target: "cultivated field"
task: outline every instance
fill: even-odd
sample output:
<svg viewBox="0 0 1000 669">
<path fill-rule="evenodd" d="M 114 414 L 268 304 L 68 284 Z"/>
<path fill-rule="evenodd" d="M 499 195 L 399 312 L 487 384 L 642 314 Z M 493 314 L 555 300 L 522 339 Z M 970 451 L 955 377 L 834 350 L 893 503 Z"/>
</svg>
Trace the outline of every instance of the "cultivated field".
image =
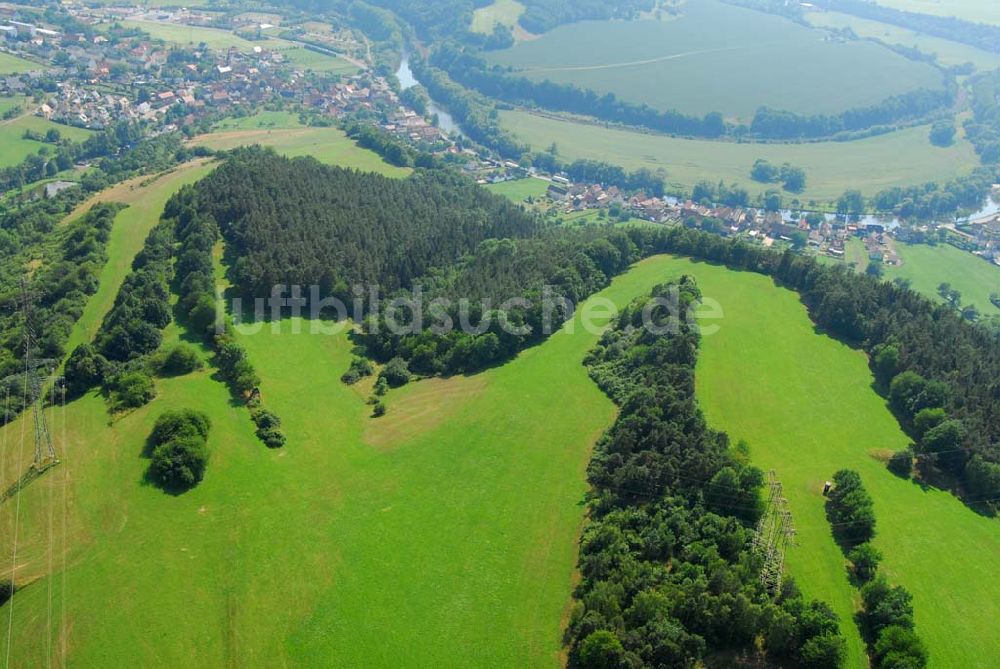
<svg viewBox="0 0 1000 669">
<path fill-rule="evenodd" d="M 878 0 L 877 4 L 906 11 L 942 16 L 952 16 L 969 21 L 996 25 L 1000 23 L 1000 6 L 993 2 L 981 0 Z"/>
<path fill-rule="evenodd" d="M 888 97 L 919 88 L 941 88 L 943 78 L 933 66 L 911 61 L 872 42 L 842 42 L 830 40 L 828 32 L 801 26 L 783 18 L 709 0 L 684 4 L 684 15 L 679 20 L 591 21 L 563 25 L 535 40 L 521 42 L 489 57 L 495 63 L 515 68 L 532 80 L 570 84 L 602 93 L 612 92 L 622 100 L 699 115 L 717 111 L 730 118 L 749 119 L 761 105 L 807 114 L 832 113 L 875 103 Z"/>
<path fill-rule="evenodd" d="M 490 35 L 498 24 L 513 28 L 524 11 L 524 6 L 516 0 L 496 0 L 491 4 L 474 10 L 471 26 L 472 31 Z"/>
<path fill-rule="evenodd" d="M 813 25 L 836 29 L 851 28 L 859 37 L 873 37 L 890 44 L 899 44 L 909 47 L 915 46 L 923 52 L 937 54 L 939 62 L 947 66 L 958 65 L 971 61 L 979 70 L 989 70 L 1000 67 L 1000 54 L 991 53 L 968 45 L 911 31 L 907 29 L 838 12 L 817 12 L 806 12 L 806 19 Z"/>
<path fill-rule="evenodd" d="M 924 245 L 911 245 L 899 243 L 896 248 L 903 262 L 901 267 L 886 267 L 886 279 L 899 277 L 909 279 L 914 289 L 936 300 L 941 300 L 936 288 L 945 281 L 962 294 L 962 305 L 975 304 L 982 315 L 1000 315 L 1000 310 L 991 303 L 989 298 L 991 293 L 1000 293 L 1000 267 L 950 245 L 942 244 L 933 247 Z"/>
<path fill-rule="evenodd" d="M 589 159 L 611 162 L 630 169 L 647 168 L 665 168 L 670 187 L 688 190 L 700 180 L 736 182 L 755 194 L 769 187 L 750 180 L 749 171 L 757 157 L 779 164 L 787 161 L 807 171 L 807 186 L 805 192 L 796 196 L 786 193 L 786 200 L 797 196 L 802 202 L 834 200 L 849 188 L 857 188 L 868 195 L 891 186 L 916 184 L 947 179 L 970 172 L 979 164 L 976 155 L 964 138 L 947 148 L 933 147 L 928 140 L 929 127 L 923 126 L 856 141 L 797 144 L 745 144 L 673 138 L 563 120 L 517 111 L 501 111 L 502 124 L 537 150 L 546 150 L 554 141 L 562 159 Z"/>
<path fill-rule="evenodd" d="M 51 146 L 44 143 L 23 138 L 25 131 L 30 130 L 44 135 L 50 129 L 57 129 L 63 137 L 76 141 L 82 141 L 90 135 L 90 131 L 70 126 L 55 123 L 33 115 L 27 113 L 7 121 L 0 121 L 0 167 L 4 167 L 18 164 L 28 156 L 35 153 L 45 145 L 54 150 Z"/>
<path fill-rule="evenodd" d="M 0 53 L 0 75 L 16 74 L 33 71 L 41 71 L 47 68 L 45 66 L 5 53 Z"/>
</svg>

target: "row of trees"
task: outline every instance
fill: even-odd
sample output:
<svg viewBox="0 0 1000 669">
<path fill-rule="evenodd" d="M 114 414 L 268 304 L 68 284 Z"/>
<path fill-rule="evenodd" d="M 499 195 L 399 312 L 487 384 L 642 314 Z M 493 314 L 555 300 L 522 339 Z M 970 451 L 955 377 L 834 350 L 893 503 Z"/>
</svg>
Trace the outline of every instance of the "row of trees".
<svg viewBox="0 0 1000 669">
<path fill-rule="evenodd" d="M 579 582 L 567 632 L 571 668 L 698 666 L 711 654 L 728 651 L 757 657 L 761 662 L 792 663 L 807 667 L 838 667 L 843 663 L 844 647 L 836 615 L 823 603 L 803 600 L 790 579 L 773 600 L 759 582 L 760 558 L 751 551 L 752 529 L 760 515 L 761 472 L 737 461 L 725 434 L 713 431 L 706 424 L 694 395 L 694 375 L 699 335 L 684 323 L 672 334 L 655 334 L 641 322 L 644 309 L 657 324 L 665 325 L 672 313 L 662 304 L 649 309 L 651 298 L 674 298 L 682 311 L 701 298 L 692 279 L 683 276 L 677 283 L 655 287 L 650 296 L 628 306 L 586 360 L 592 377 L 621 409 L 616 422 L 600 440 L 587 474 L 591 484 L 590 519 L 580 541 Z"/>
<path fill-rule="evenodd" d="M 873 667 L 877 669 L 921 669 L 927 665 L 928 653 L 923 643 L 915 632 L 910 592 L 901 586 L 890 586 L 884 577 L 877 573 L 883 555 L 870 543 L 875 535 L 875 520 L 872 500 L 864 486 L 858 473 L 852 470 L 840 470 L 833 475 L 834 487 L 829 494 L 828 513 L 833 530 L 848 558 L 853 581 L 861 590 L 863 609 L 858 618 L 862 634 L 868 644 Z"/>
<path fill-rule="evenodd" d="M 164 211 L 164 218 L 174 224 L 179 245 L 174 270 L 173 284 L 179 296 L 176 309 L 178 318 L 215 350 L 215 363 L 232 393 L 248 402 L 258 438 L 271 449 L 285 445 L 286 438 L 281 429 L 281 420 L 276 414 L 263 408 L 258 389 L 260 379 L 241 344 L 237 340 L 231 324 L 225 315 L 217 313 L 217 306 L 213 252 L 219 237 L 219 229 L 212 216 L 198 210 L 198 189 L 188 185 L 169 200 Z"/>
</svg>

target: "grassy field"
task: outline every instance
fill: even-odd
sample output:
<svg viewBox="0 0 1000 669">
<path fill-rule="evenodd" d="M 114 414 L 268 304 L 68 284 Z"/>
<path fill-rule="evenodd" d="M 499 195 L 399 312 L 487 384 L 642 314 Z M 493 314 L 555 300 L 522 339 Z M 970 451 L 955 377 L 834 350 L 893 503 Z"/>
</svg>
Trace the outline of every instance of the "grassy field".
<svg viewBox="0 0 1000 669">
<path fill-rule="evenodd" d="M 292 157 L 310 155 L 323 162 L 343 165 L 366 171 L 375 171 L 391 176 L 406 176 L 412 170 L 388 165 L 375 153 L 359 147 L 340 130 L 335 128 L 309 127 L 271 128 L 266 126 L 255 129 L 249 126 L 256 122 L 271 123 L 270 116 L 256 121 L 245 119 L 241 120 L 249 129 L 222 131 L 197 137 L 191 142 L 195 145 L 206 146 L 215 149 L 226 149 L 257 144 L 272 147 L 278 152 Z M 275 119 L 282 119 L 282 113 L 276 113 Z"/>
<path fill-rule="evenodd" d="M 919 33 L 903 28 L 842 13 L 840 12 L 806 12 L 806 18 L 812 25 L 837 29 L 850 28 L 859 36 L 876 38 L 890 44 L 901 44 L 908 47 L 915 46 L 924 52 L 937 54 L 939 62 L 947 66 L 956 65 L 971 61 L 979 70 L 990 70 L 1000 67 L 1000 54 L 991 53 L 968 45 Z"/>
<path fill-rule="evenodd" d="M 587 21 L 561 26 L 540 37 L 490 55 L 491 62 L 517 69 L 532 80 L 569 84 L 603 93 L 611 92 L 623 100 L 696 115 L 717 111 L 731 118 L 748 119 L 762 106 L 808 114 L 828 114 L 870 104 L 918 88 L 941 88 L 942 75 L 930 65 L 911 61 L 872 42 L 838 42 L 827 39 L 828 32 L 802 26 L 780 17 L 708 0 L 684 4 L 682 19 L 667 21 Z"/>
<path fill-rule="evenodd" d="M 301 47 L 296 47 L 281 51 L 286 60 L 305 70 L 326 73 L 340 74 L 346 76 L 356 74 L 359 70 L 355 65 L 340 58 Z"/>
<path fill-rule="evenodd" d="M 878 0 L 878 4 L 906 11 L 942 16 L 952 16 L 969 21 L 996 25 L 1000 25 L 1000 6 L 993 2 L 978 0 Z"/>
<path fill-rule="evenodd" d="M 883 569 L 890 579 L 907 586 L 914 596 L 917 628 L 931 651 L 931 667 L 991 667 L 1000 653 L 1000 639 L 990 631 L 1000 613 L 1000 582 L 994 577 L 995 559 L 1000 552 L 1000 522 L 974 514 L 950 494 L 922 487 L 891 475 L 874 454 L 907 446 L 908 441 L 881 399 L 871 388 L 872 378 L 864 355 L 815 331 L 795 293 L 774 286 L 766 277 L 683 260 L 663 261 L 665 274 L 690 273 L 697 277 L 703 294 L 720 302 L 725 314 L 717 334 L 704 337 L 697 373 L 699 398 L 710 424 L 750 443 L 752 461 L 765 470 L 775 468 L 794 517 L 798 544 L 788 550 L 786 563 L 805 594 L 827 600 L 845 620 L 851 643 L 851 667 L 863 666 L 859 636 L 849 628 L 856 593 L 848 582 L 841 553 L 834 542 L 823 510 L 822 483 L 841 467 L 859 470 L 874 499 L 878 523 L 876 544 L 885 554 Z M 946 567 L 957 562 L 962 568 Z"/>
<path fill-rule="evenodd" d="M 82 141 L 92 133 L 87 130 L 55 123 L 33 115 L 26 114 L 7 121 L 0 121 L 0 167 L 4 167 L 18 164 L 28 156 L 37 152 L 41 147 L 46 146 L 52 147 L 44 143 L 23 138 L 25 131 L 29 130 L 43 134 L 53 128 L 59 131 L 63 137 L 76 141 Z"/>
<path fill-rule="evenodd" d="M 753 181 L 748 176 L 756 158 L 764 158 L 776 164 L 788 162 L 803 168 L 807 174 L 806 192 L 798 195 L 785 194 L 786 201 L 796 196 L 803 202 L 833 200 L 849 188 L 857 188 L 868 195 L 891 186 L 920 184 L 971 172 L 979 163 L 970 145 L 964 139 L 947 148 L 933 147 L 928 140 L 929 127 L 921 126 L 852 142 L 829 142 L 802 144 L 744 144 L 673 138 L 544 117 L 522 111 L 501 111 L 502 125 L 538 150 L 546 150 L 554 141 L 562 159 L 591 159 L 616 163 L 628 169 L 663 168 L 667 170 L 667 181 L 674 188 L 688 190 L 700 180 L 735 182 L 758 194 L 768 187 Z"/>
<path fill-rule="evenodd" d="M 195 45 L 204 44 L 211 49 L 220 50 L 236 47 L 242 51 L 250 51 L 256 46 L 280 49 L 289 47 L 288 42 L 277 40 L 249 40 L 239 36 L 230 31 L 220 29 L 131 19 L 122 21 L 123 25 L 138 28 L 147 33 L 154 38 L 178 45 Z"/>
<path fill-rule="evenodd" d="M 497 24 L 513 28 L 524 11 L 524 6 L 516 0 L 494 0 L 492 4 L 474 10 L 471 26 L 471 31 L 486 34 L 491 34 Z"/>
<path fill-rule="evenodd" d="M 20 501 L 17 572 L 22 579 L 53 572 L 22 591 L 0 613 L 12 617 L 14 666 L 53 662 L 91 666 L 131 664 L 396 666 L 401 656 L 414 666 L 468 666 L 488 657 L 493 666 L 559 666 L 560 622 L 570 595 L 587 461 L 593 441 L 613 418 L 614 408 L 589 380 L 580 362 L 597 337 L 579 328 L 558 334 L 508 364 L 477 376 L 419 382 L 388 395 L 389 415 L 372 420 L 362 393 L 336 380 L 348 366 L 352 346 L 346 335 L 293 334 L 289 321 L 242 339 L 262 376 L 264 401 L 284 418 L 289 445 L 269 452 L 254 439 L 248 417 L 207 372 L 157 382 L 160 395 L 153 404 L 108 424 L 102 399 L 91 395 L 52 415 L 64 464 L 25 490 Z M 763 277 L 663 256 L 644 261 L 602 293 L 619 304 L 682 272 L 695 273 L 706 296 L 719 300 L 726 314 L 720 333 L 705 338 L 697 388 L 710 422 L 751 443 L 754 462 L 778 471 L 797 523 L 798 541 L 787 561 L 807 595 L 825 598 L 842 614 L 851 643 L 851 666 L 861 666 L 861 642 L 849 621 L 854 597 L 822 511 L 821 483 L 839 466 L 857 467 L 875 497 L 886 573 L 914 591 L 918 628 L 931 649 L 934 667 L 988 667 L 1000 649 L 992 629 L 1000 601 L 1000 584 L 991 573 L 1000 542 L 997 521 L 978 517 L 948 494 L 925 490 L 889 475 L 870 453 L 904 445 L 906 440 L 871 386 L 864 356 L 815 332 L 795 294 L 774 287 Z M 141 483 L 146 463 L 138 454 L 156 416 L 169 407 L 197 407 L 213 417 L 212 460 L 204 483 L 175 498 Z M 7 481 L 25 459 L 13 455 L 24 423 L 0 431 Z M 15 506 L 0 506 L 0 525 L 9 537 Z"/>
<path fill-rule="evenodd" d="M 989 298 L 991 293 L 1000 292 L 1000 267 L 971 254 L 947 244 L 940 244 L 936 246 L 899 244 L 896 248 L 903 263 L 900 267 L 886 267 L 886 279 L 901 278 L 909 279 L 914 289 L 936 300 L 941 300 L 936 288 L 945 281 L 962 294 L 962 304 L 975 304 L 983 315 L 1000 315 L 1000 310 L 991 303 Z"/>
<path fill-rule="evenodd" d="M 264 401 L 283 416 L 290 444 L 282 451 L 267 451 L 252 437 L 250 421 L 207 372 L 158 382 L 160 397 L 151 405 L 108 425 L 102 399 L 92 395 L 74 403 L 52 421 L 67 428 L 58 441 L 65 463 L 23 492 L 18 574 L 53 566 L 58 574 L 24 589 L 0 613 L 13 616 L 12 656 L 16 664 L 31 664 L 53 655 L 72 664 L 109 666 L 128 660 L 145 664 L 265 664 L 391 666 L 404 656 L 415 666 L 468 666 L 488 657 L 495 666 L 559 666 L 561 620 L 570 596 L 585 485 L 584 470 L 594 440 L 613 418 L 614 408 L 589 380 L 580 361 L 597 338 L 579 328 L 571 335 L 558 335 L 509 364 L 472 379 L 421 382 L 389 395 L 389 417 L 373 421 L 361 394 L 336 380 L 349 363 L 351 345 L 346 336 L 293 335 L 286 321 L 284 333 L 243 337 L 264 380 Z M 185 496 L 173 497 L 140 483 L 147 463 L 138 456 L 156 414 L 175 406 L 197 407 L 213 416 L 212 459 L 206 481 Z M 653 261 L 617 281 L 604 294 L 621 303 L 645 291 L 661 276 L 661 265 Z M 22 424 L 14 424 L 0 434 L 17 444 Z M 13 506 L 0 507 L 8 531 Z M 439 410 L 441 398 L 457 401 Z M 548 392 L 556 378 L 561 392 Z"/>
<path fill-rule="evenodd" d="M 546 193 L 550 182 L 546 180 L 537 178 L 525 178 L 493 184 L 489 184 L 485 187 L 495 194 L 502 195 L 516 202 L 525 202 L 529 197 L 534 198 L 540 197 Z"/>
<path fill-rule="evenodd" d="M 29 61 L 7 53 L 0 53 L 0 75 L 18 74 L 33 71 L 41 71 L 47 68 L 43 65 Z"/>
</svg>

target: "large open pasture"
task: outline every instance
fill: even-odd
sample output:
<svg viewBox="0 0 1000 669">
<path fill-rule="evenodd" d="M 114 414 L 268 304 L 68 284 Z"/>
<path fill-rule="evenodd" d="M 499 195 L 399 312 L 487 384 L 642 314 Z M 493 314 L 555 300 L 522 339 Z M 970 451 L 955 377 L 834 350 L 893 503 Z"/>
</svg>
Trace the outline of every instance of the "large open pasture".
<svg viewBox="0 0 1000 669">
<path fill-rule="evenodd" d="M 750 180 L 750 170 L 755 160 L 762 157 L 776 164 L 788 162 L 803 168 L 807 174 L 807 185 L 802 195 L 785 194 L 786 200 L 797 196 L 802 202 L 835 200 L 847 189 L 856 188 L 869 195 L 890 186 L 922 184 L 929 181 L 946 180 L 972 171 L 979 162 L 968 141 L 961 139 L 949 148 L 933 147 L 928 140 L 929 127 L 921 126 L 857 141 L 792 144 L 755 144 L 683 139 L 594 125 L 518 111 L 502 111 L 502 125 L 537 150 L 545 150 L 555 141 L 561 159 L 588 159 L 606 161 L 631 169 L 645 168 L 666 170 L 668 184 L 675 189 L 688 190 L 700 180 L 736 182 L 756 194 L 770 187 Z"/>
<path fill-rule="evenodd" d="M 761 105 L 806 114 L 828 114 L 870 104 L 918 88 L 941 88 L 943 81 L 939 71 L 927 64 L 913 62 L 879 45 L 861 41 L 846 42 L 831 40 L 828 32 L 795 24 L 787 19 L 710 0 L 685 3 L 682 17 L 676 20 L 590 21 L 560 26 L 536 40 L 524 41 L 490 56 L 492 62 L 515 69 L 534 81 L 546 80 L 615 95 L 622 100 L 699 115 L 717 111 L 730 118 L 749 119 Z"/>
<path fill-rule="evenodd" d="M 357 66 L 341 58 L 303 47 L 294 47 L 280 51 L 285 59 L 296 66 L 308 71 L 342 75 L 347 76 L 356 74 L 359 70 Z"/>
<path fill-rule="evenodd" d="M 24 132 L 30 130 L 44 135 L 50 129 L 57 129 L 63 137 L 76 141 L 81 141 L 85 139 L 92 133 L 88 130 L 55 123 L 33 115 L 26 113 L 13 119 L 6 121 L 0 121 L 0 167 L 12 166 L 21 162 L 28 156 L 37 152 L 41 148 L 48 145 L 37 141 L 24 138 Z"/>
<path fill-rule="evenodd" d="M 388 395 L 389 414 L 373 420 L 363 394 L 337 380 L 349 363 L 352 345 L 346 334 L 310 334 L 310 323 L 285 321 L 241 337 L 261 375 L 264 402 L 283 417 L 290 443 L 280 451 L 267 451 L 253 436 L 249 418 L 208 371 L 157 382 L 160 395 L 151 405 L 109 423 L 102 398 L 93 394 L 51 413 L 64 463 L 24 491 L 19 506 L 0 506 L 0 528 L 10 536 L 15 515 L 20 519 L 16 574 L 32 582 L 0 611 L 12 621 L 11 656 L 16 664 L 134 664 L 391 666 L 404 656 L 415 666 L 468 666 L 488 657 L 495 666 L 559 666 L 560 628 L 571 592 L 587 460 L 594 441 L 615 416 L 613 407 L 588 378 L 580 361 L 597 339 L 578 325 L 521 354 L 515 361 L 473 377 L 420 381 Z M 863 355 L 815 331 L 798 299 L 761 276 L 676 258 L 658 257 L 640 263 L 601 294 L 619 305 L 684 272 L 696 275 L 706 296 L 720 301 L 725 315 L 718 333 L 704 338 L 697 388 L 710 423 L 750 442 L 753 462 L 778 472 L 795 517 L 799 539 L 788 555 L 788 566 L 808 595 L 828 600 L 843 617 L 852 666 L 862 666 L 862 644 L 850 620 L 855 596 L 823 514 L 822 481 L 840 466 L 857 468 L 875 498 L 886 573 L 915 593 L 918 628 L 930 647 L 934 667 L 987 667 L 1000 650 L 991 626 L 999 614 L 1000 584 L 991 576 L 1000 540 L 998 521 L 979 517 L 944 492 L 926 490 L 890 475 L 872 454 L 907 443 L 876 393 Z M 196 407 L 213 417 L 212 458 L 204 483 L 176 498 L 143 483 L 142 445 L 158 413 L 173 407 Z M 26 460 L 18 450 L 25 424 L 19 420 L 0 432 L 7 482 Z M 953 554 L 962 554 L 962 569 L 953 569 Z M 185 336 L 172 325 L 169 339 Z"/>
<path fill-rule="evenodd" d="M 946 282 L 962 294 L 962 305 L 974 304 L 983 315 L 1000 315 L 1000 310 L 989 300 L 991 293 L 1000 293 L 1000 267 L 970 253 L 944 243 L 936 246 L 900 244 L 896 248 L 903 263 L 900 267 L 886 267 L 886 279 L 899 277 L 910 280 L 914 290 L 940 301 L 937 289 L 940 284 Z"/>
<path fill-rule="evenodd" d="M 843 13 L 824 11 L 806 12 L 806 18 L 812 25 L 834 29 L 850 28 L 860 37 L 875 38 L 889 44 L 900 44 L 907 47 L 915 46 L 926 53 L 936 54 L 940 63 L 947 66 L 960 65 L 971 61 L 979 70 L 989 70 L 1000 67 L 1000 55 L 979 49 L 972 46 L 916 32 L 893 25 L 870 20 Z"/>
</svg>

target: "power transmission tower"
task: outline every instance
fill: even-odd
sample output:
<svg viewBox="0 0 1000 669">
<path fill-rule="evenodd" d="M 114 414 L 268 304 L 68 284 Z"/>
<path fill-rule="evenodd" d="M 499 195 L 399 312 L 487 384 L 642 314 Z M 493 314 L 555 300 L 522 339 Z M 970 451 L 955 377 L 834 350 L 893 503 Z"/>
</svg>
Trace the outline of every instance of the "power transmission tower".
<svg viewBox="0 0 1000 669">
<path fill-rule="evenodd" d="M 760 575 L 760 581 L 767 591 L 773 595 L 779 592 L 782 584 L 785 550 L 788 544 L 794 544 L 795 531 L 790 510 L 782 491 L 782 484 L 777 480 L 776 473 L 773 469 L 768 472 L 768 498 L 764 512 L 758 524 L 752 543 L 752 550 L 763 557 L 763 563 Z"/>
<path fill-rule="evenodd" d="M 30 401 L 33 418 L 34 432 L 34 468 L 41 469 L 44 462 L 58 462 L 46 416 L 43 410 L 43 379 L 48 379 L 57 362 L 51 359 L 34 359 L 37 340 L 34 319 L 34 297 L 29 288 L 27 280 L 22 279 L 21 288 L 21 306 L 23 322 L 25 407 Z"/>
</svg>

